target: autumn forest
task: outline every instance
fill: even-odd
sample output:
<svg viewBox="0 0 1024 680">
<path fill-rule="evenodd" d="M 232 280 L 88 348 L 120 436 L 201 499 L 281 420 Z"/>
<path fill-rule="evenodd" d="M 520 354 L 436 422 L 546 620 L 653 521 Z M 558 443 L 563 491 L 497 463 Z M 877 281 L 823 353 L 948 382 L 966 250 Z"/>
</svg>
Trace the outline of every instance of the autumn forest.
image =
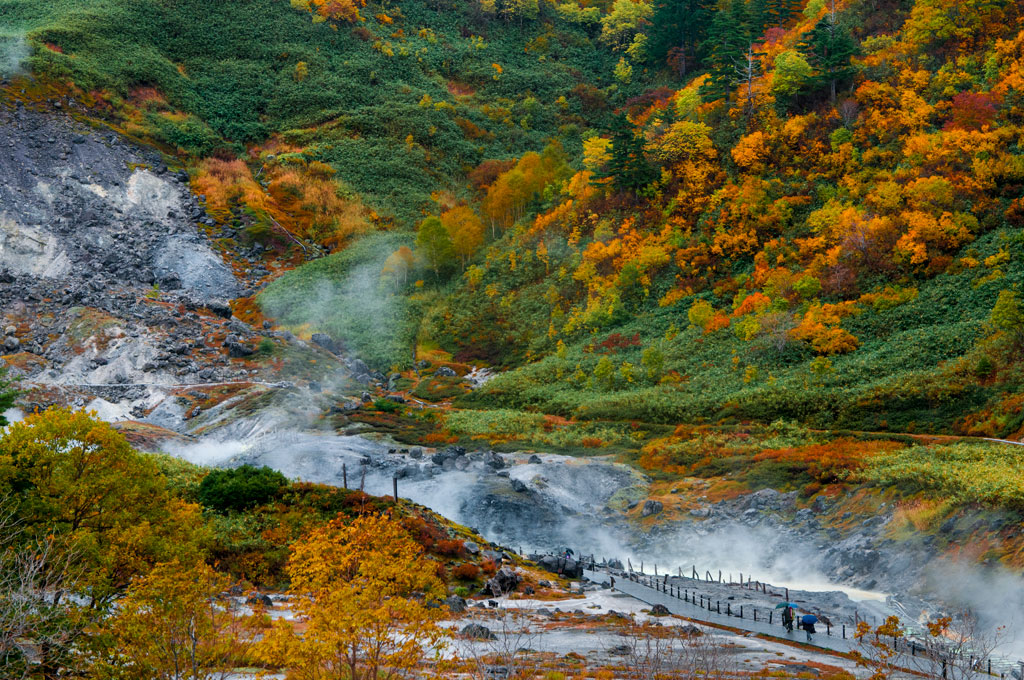
<svg viewBox="0 0 1024 680">
<path fill-rule="evenodd" d="M 769 490 L 788 496 L 786 523 L 812 508 L 828 543 L 853 535 L 865 518 L 886 517 L 872 547 L 912 546 L 921 561 L 949 557 L 1018 574 L 1024 565 L 1024 468 L 1018 448 L 1024 429 L 1024 6 L 1012 0 L 0 0 L 0 113 L 21 124 L 26 111 L 73 121 L 77 145 L 144 148 L 159 162 L 118 161 L 131 182 L 65 172 L 124 216 L 139 185 L 163 202 L 160 182 L 176 173 L 195 210 L 166 209 L 145 223 L 156 243 L 179 217 L 237 287 L 198 302 L 183 295 L 187 277 L 150 276 L 88 294 L 131 299 L 131 310 L 104 308 L 66 283 L 28 290 L 52 274 L 17 270 L 19 228 L 39 243 L 50 217 L 19 221 L 14 200 L 0 206 L 0 301 L 5 337 L 0 406 L 12 422 L 0 431 L 0 677 L 141 679 L 282 676 L 310 680 L 485 676 L 480 659 L 452 653 L 446 618 L 515 576 L 509 597 L 569 598 L 573 583 L 518 556 L 429 503 L 364 493 L 368 467 L 345 467 L 344 484 L 315 483 L 239 457 L 216 457 L 267 424 L 371 440 L 407 464 L 394 480 L 435 456 L 433 476 L 468 466 L 541 465 L 538 453 L 617 466 L 642 480 L 601 509 L 644 537 Z M 511 678 L 693 677 L 697 670 L 651 671 L 636 663 L 537 662 L 519 667 L 497 654 Z M 113 330 L 145 321 L 162 344 L 113 379 L 103 352 L 134 335 Z M 875 650 L 852 665 L 827 670 L 827 678 L 895 678 L 891 660 Z M 849 571 L 842 584 L 884 591 L 884 575 Z M 515 493 L 554 482 L 503 472 Z M 954 616 L 929 622 L 932 638 L 949 638 Z M 211 440 L 212 461 L 178 453 Z M 716 665 L 721 678 L 773 676 Z M 629 635 L 649 641 L 653 628 L 631 619 Z M 894 621 L 881 621 L 884 637 L 910 636 Z M 52 204 L 54 191 L 41 176 L 36 191 Z M 0 170 L 21 163 L 13 142 Z M 93 252 L 119 248 L 117 231 Z M 128 200 L 109 199 L 123 183 Z"/>
</svg>

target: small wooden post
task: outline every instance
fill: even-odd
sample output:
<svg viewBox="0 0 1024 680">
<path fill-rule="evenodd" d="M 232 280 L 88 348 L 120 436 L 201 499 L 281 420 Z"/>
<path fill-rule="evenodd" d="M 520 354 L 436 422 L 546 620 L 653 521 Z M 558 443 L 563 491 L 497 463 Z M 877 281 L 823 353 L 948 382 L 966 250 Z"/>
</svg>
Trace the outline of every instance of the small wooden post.
<svg viewBox="0 0 1024 680">
<path fill-rule="evenodd" d="M 398 502 L 398 477 L 393 475 L 393 496 L 396 503 Z"/>
<path fill-rule="evenodd" d="M 727 615 L 731 616 L 731 604 L 727 602 Z"/>
<path fill-rule="evenodd" d="M 721 613 L 720 606 L 720 601 L 716 601 L 716 613 Z"/>
<path fill-rule="evenodd" d="M 846 626 L 847 625 L 843 624 L 842 629 L 842 635 L 843 639 L 846 639 Z"/>
<path fill-rule="evenodd" d="M 757 621 L 757 611 L 756 607 L 753 611 L 753 619 L 756 623 Z"/>
<path fill-rule="evenodd" d="M 773 623 L 773 615 L 774 611 L 773 610 L 769 610 L 769 622 L 770 624 Z"/>
<path fill-rule="evenodd" d="M 722 572 L 723 571 L 719 570 L 718 575 L 718 582 L 721 583 L 722 581 Z"/>
<path fill-rule="evenodd" d="M 744 609 L 742 604 L 740 607 L 740 617 L 741 619 L 744 618 Z"/>
<path fill-rule="evenodd" d="M 789 600 L 789 595 L 788 588 L 789 587 L 785 588 L 785 598 L 788 604 Z"/>
<path fill-rule="evenodd" d="M 658 576 L 658 570 L 656 562 L 654 565 L 654 575 L 657 576 Z"/>
<path fill-rule="evenodd" d="M 347 465 L 343 463 L 343 485 L 346 490 L 348 488 L 347 473 Z"/>
</svg>

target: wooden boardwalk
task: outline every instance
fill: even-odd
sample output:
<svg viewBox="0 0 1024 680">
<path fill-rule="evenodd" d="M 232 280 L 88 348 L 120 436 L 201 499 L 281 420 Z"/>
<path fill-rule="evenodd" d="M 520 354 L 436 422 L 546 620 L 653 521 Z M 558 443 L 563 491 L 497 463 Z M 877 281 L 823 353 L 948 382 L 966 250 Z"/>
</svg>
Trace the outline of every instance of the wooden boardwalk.
<svg viewBox="0 0 1024 680">
<path fill-rule="evenodd" d="M 833 628 L 831 635 L 827 633 L 823 624 L 817 624 L 818 632 L 813 635 L 811 642 L 807 642 L 806 632 L 796 628 L 790 633 L 781 625 L 780 616 L 773 617 L 774 623 L 770 624 L 765 620 L 754 621 L 748 613 L 744 619 L 718 612 L 715 603 L 705 599 L 706 606 L 683 599 L 682 595 L 662 591 L 644 583 L 631 580 L 625 575 L 602 572 L 584 571 L 585 578 L 596 583 L 608 582 L 611 576 L 615 576 L 615 590 L 626 594 L 651 606 L 661 604 L 674 614 L 698 621 L 734 628 L 782 640 L 806 644 L 825 650 L 844 653 L 856 651 L 858 644 L 852 639 L 852 631 L 846 630 L 847 639 L 843 639 L 842 630 Z"/>
</svg>

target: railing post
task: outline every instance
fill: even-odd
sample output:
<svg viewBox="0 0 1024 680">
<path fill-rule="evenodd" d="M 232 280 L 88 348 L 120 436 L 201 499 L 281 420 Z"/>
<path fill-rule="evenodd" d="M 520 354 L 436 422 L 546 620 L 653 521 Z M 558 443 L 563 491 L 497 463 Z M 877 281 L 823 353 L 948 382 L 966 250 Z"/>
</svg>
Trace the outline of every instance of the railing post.
<svg viewBox="0 0 1024 680">
<path fill-rule="evenodd" d="M 846 639 L 846 626 L 844 623 L 842 626 L 842 635 L 843 639 Z"/>
</svg>

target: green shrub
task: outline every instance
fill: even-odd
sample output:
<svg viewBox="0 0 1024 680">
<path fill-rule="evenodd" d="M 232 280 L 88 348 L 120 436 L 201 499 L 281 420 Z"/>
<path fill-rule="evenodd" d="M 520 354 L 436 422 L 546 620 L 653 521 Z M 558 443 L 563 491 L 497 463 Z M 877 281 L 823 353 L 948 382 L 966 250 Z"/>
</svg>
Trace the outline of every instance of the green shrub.
<svg viewBox="0 0 1024 680">
<path fill-rule="evenodd" d="M 401 411 L 401 405 L 394 401 L 383 398 L 378 398 L 373 403 L 374 409 L 381 412 L 388 413 L 393 413 Z"/>
<path fill-rule="evenodd" d="M 282 473 L 265 466 L 259 468 L 249 465 L 244 465 L 237 468 L 211 471 L 200 483 L 197 496 L 200 503 L 205 507 L 222 512 L 243 510 L 265 504 L 275 499 L 289 483 Z"/>
</svg>

